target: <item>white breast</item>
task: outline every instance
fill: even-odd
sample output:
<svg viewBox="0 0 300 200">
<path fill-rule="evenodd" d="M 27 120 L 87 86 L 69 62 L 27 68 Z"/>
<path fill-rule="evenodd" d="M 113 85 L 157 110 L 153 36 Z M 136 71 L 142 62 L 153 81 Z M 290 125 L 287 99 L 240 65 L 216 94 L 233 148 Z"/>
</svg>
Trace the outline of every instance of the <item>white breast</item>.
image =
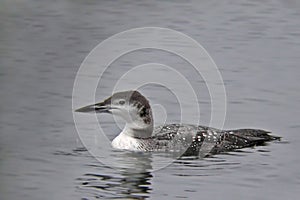
<svg viewBox="0 0 300 200">
<path fill-rule="evenodd" d="M 128 134 L 122 133 L 120 133 L 112 142 L 112 147 L 115 148 L 119 149 L 134 150 L 141 150 L 139 149 L 140 145 L 140 141 L 137 139 L 127 135 Z"/>
</svg>

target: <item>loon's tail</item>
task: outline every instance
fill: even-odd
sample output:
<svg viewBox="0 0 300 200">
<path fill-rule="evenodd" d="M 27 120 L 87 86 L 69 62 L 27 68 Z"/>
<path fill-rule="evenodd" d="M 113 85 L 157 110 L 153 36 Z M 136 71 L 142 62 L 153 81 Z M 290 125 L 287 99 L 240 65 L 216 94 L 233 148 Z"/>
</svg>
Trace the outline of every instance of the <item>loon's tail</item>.
<svg viewBox="0 0 300 200">
<path fill-rule="evenodd" d="M 238 129 L 236 130 L 230 130 L 229 132 L 233 135 L 241 138 L 248 141 L 248 143 L 250 143 L 254 145 L 258 145 L 262 143 L 274 140 L 280 140 L 281 137 L 275 136 L 270 134 L 271 132 L 263 130 L 257 129 Z"/>
</svg>

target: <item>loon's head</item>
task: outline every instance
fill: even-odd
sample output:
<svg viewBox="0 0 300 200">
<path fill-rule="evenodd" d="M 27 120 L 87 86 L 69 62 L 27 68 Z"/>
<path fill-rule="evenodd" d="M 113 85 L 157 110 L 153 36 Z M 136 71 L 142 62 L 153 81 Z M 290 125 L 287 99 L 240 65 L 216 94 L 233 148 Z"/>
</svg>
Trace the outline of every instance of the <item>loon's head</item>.
<svg viewBox="0 0 300 200">
<path fill-rule="evenodd" d="M 109 113 L 118 116 L 122 118 L 126 121 L 126 125 L 123 131 L 126 134 L 134 137 L 145 138 L 150 137 L 152 133 L 153 129 L 153 121 L 151 108 L 148 100 L 141 94 L 137 91 L 124 91 L 122 92 L 118 92 L 113 94 L 113 95 L 102 102 L 95 104 L 90 105 L 74 110 L 77 112 L 84 112 Z"/>
</svg>

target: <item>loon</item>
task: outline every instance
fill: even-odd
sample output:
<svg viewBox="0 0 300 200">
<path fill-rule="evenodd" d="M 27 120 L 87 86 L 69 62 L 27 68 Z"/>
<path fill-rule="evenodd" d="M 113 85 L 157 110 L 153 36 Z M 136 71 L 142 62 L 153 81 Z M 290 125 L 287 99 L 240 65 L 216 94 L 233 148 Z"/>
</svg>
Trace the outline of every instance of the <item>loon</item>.
<svg viewBox="0 0 300 200">
<path fill-rule="evenodd" d="M 124 119 L 126 123 L 124 128 L 118 136 L 114 138 L 111 144 L 113 148 L 125 150 L 138 151 L 142 151 L 146 152 L 151 151 L 172 151 L 184 149 L 184 155 L 199 155 L 200 151 L 204 149 L 207 151 L 205 156 L 247 147 L 262 145 L 266 142 L 280 139 L 280 137 L 270 135 L 268 131 L 257 129 L 247 129 L 225 130 L 218 129 L 205 126 L 186 124 L 174 124 L 162 125 L 154 128 L 152 112 L 149 102 L 140 92 L 135 90 L 131 91 L 124 91 L 115 93 L 111 96 L 102 102 L 86 106 L 74 111 L 86 113 L 90 112 L 103 113 L 109 113 Z"/>
</svg>

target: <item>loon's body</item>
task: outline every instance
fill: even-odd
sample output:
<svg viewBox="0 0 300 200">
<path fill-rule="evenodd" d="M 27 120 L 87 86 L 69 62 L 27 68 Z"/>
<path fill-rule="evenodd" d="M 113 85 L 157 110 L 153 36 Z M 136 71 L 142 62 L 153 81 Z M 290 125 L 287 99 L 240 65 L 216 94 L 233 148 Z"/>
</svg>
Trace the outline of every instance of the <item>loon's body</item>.
<svg viewBox="0 0 300 200">
<path fill-rule="evenodd" d="M 126 122 L 125 128 L 112 142 L 113 148 L 137 151 L 180 151 L 184 152 L 184 155 L 197 155 L 202 152 L 205 152 L 205 156 L 218 153 L 262 144 L 266 142 L 279 139 L 279 137 L 270 135 L 267 131 L 255 129 L 222 130 L 204 126 L 184 124 L 174 124 L 164 125 L 154 128 L 151 108 L 147 99 L 137 91 L 127 91 L 116 93 L 101 103 L 91 105 L 75 110 L 78 112 L 89 112 L 110 113 L 122 117 Z"/>
</svg>

